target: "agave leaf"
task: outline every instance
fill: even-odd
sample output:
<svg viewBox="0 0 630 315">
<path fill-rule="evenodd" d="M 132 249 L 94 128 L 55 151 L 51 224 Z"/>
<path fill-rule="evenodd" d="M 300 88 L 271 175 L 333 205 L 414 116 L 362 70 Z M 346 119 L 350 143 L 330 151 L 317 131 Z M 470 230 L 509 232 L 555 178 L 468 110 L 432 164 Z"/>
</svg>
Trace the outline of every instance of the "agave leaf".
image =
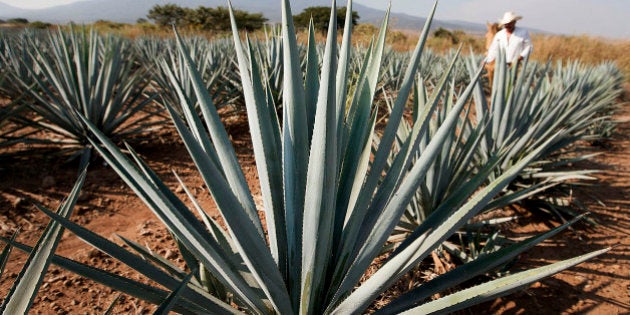
<svg viewBox="0 0 630 315">
<path fill-rule="evenodd" d="M 349 0 L 347 2 L 343 36 L 339 55 L 338 66 L 336 70 L 337 73 L 335 79 L 336 85 L 336 106 L 337 136 L 338 142 L 337 146 L 340 146 L 343 141 L 342 135 L 344 130 L 343 127 L 346 110 L 346 104 L 348 91 L 350 58 L 352 43 L 351 38 L 353 26 L 352 21 L 352 15 L 353 1 Z M 335 6 L 331 6 L 331 8 L 336 8 L 336 1 L 334 1 Z M 339 151 L 340 156 L 337 159 L 341 158 L 341 151 Z M 334 37 L 336 39 L 336 33 Z"/>
<path fill-rule="evenodd" d="M 281 157 L 282 148 L 281 143 L 281 132 L 274 104 L 269 101 L 265 103 L 261 79 L 258 74 L 258 64 L 250 53 L 253 91 L 255 95 L 255 103 L 248 103 L 249 120 L 259 177 L 265 208 L 268 235 L 270 239 L 272 253 L 285 279 L 287 278 L 287 265 L 288 257 L 287 248 L 288 244 L 286 231 L 287 225 L 282 189 L 283 185 Z"/>
<path fill-rule="evenodd" d="M 209 132 L 214 146 L 216 149 L 222 171 L 225 172 L 225 177 L 236 197 L 241 204 L 261 239 L 264 239 L 264 233 L 258 217 L 256 207 L 232 145 L 209 94 L 203 83 L 202 79 L 195 66 L 191 58 L 187 48 L 177 33 L 176 36 L 179 52 L 184 56 L 185 63 L 193 84 L 193 87 Z"/>
<path fill-rule="evenodd" d="M 0 277 L 2 276 L 12 249 L 12 246 L 9 245 L 11 244 L 7 242 L 7 244 L 0 255 Z M 11 237 L 10 242 L 14 242 L 19 232 L 20 231 L 16 231 Z"/>
<path fill-rule="evenodd" d="M 442 201 L 438 207 L 434 209 L 432 213 L 435 213 L 434 218 L 438 217 L 442 219 L 448 217 L 453 210 L 458 208 L 476 192 L 482 184 L 488 178 L 499 162 L 499 158 L 493 158 L 474 176 L 463 184 L 458 191 L 458 193 L 454 194 Z M 418 233 L 423 230 L 418 226 L 417 226 L 409 237 L 402 242 L 392 254 L 393 257 L 407 248 L 415 239 Z M 437 220 L 433 222 L 437 225 Z"/>
<path fill-rule="evenodd" d="M 144 175 L 146 180 L 156 188 L 173 206 L 173 207 L 178 209 L 180 214 L 189 221 L 189 224 L 202 232 L 203 227 L 188 209 L 184 203 L 162 182 L 158 176 L 139 156 L 132 147 L 125 143 L 127 150 L 136 163 L 140 170 Z"/>
<path fill-rule="evenodd" d="M 354 144 L 354 140 L 349 141 L 351 142 L 344 161 L 343 168 L 340 178 L 340 185 L 337 203 L 337 212 L 338 214 L 336 226 L 341 231 L 338 231 L 339 236 L 336 236 L 334 244 L 337 246 L 337 254 L 341 250 L 343 243 L 340 243 L 342 238 L 341 234 L 346 226 L 351 215 L 348 210 L 354 209 L 360 194 L 364 177 L 362 176 L 368 173 L 373 137 L 377 119 L 377 113 L 375 112 L 369 117 L 365 117 L 364 128 L 363 127 L 355 129 L 365 134 L 360 136 L 362 141 Z M 354 121 L 359 122 L 364 121 L 363 117 Z"/>
<path fill-rule="evenodd" d="M 218 223 L 203 210 L 198 202 L 194 196 L 176 173 L 174 173 L 180 184 L 191 201 L 205 225 L 208 230 L 222 247 L 229 252 L 237 253 L 237 250 L 233 242 L 228 234 L 220 227 Z"/>
<path fill-rule="evenodd" d="M 176 177 L 193 203 L 193 205 L 198 212 L 206 226 L 206 227 L 220 247 L 223 253 L 227 253 L 228 259 L 232 260 L 232 265 L 237 266 L 244 265 L 243 261 L 237 253 L 238 251 L 234 243 L 222 228 L 219 227 L 217 223 L 204 212 L 194 197 L 176 173 Z M 137 153 L 128 145 L 126 145 L 127 149 L 131 154 L 137 164 L 148 178 L 159 188 L 163 195 L 169 199 L 175 207 L 177 207 L 182 215 L 186 215 L 188 221 L 191 226 L 196 226 L 197 230 L 203 230 L 203 228 L 188 210 L 182 201 L 166 186 L 146 163 L 140 159 Z M 179 235 L 173 235 L 184 258 L 187 262 L 189 266 L 198 266 L 198 261 L 179 239 Z M 241 275 L 247 279 L 251 279 L 251 274 L 246 272 L 241 272 Z M 255 280 L 247 280 L 252 286 Z"/>
<path fill-rule="evenodd" d="M 365 86 L 369 83 L 365 78 L 367 68 L 373 52 L 372 48 L 373 44 L 370 43 L 361 67 L 359 74 L 359 78 L 354 95 L 346 119 L 341 138 L 344 141 L 339 141 L 339 153 L 342 159 L 337 195 L 335 218 L 334 245 L 338 247 L 346 218 L 353 207 L 356 196 L 351 201 L 351 194 L 353 189 L 360 188 L 363 182 L 367 169 L 359 170 L 362 164 L 360 164 L 362 153 L 366 151 L 366 146 L 368 154 L 371 150 L 373 132 L 369 125 L 370 116 L 375 117 L 375 111 L 373 111 L 372 100 L 365 97 L 369 89 Z M 360 98 L 365 98 L 364 100 L 359 100 Z"/>
<path fill-rule="evenodd" d="M 333 0 L 330 18 L 319 91 L 308 172 L 304 210 L 303 234 L 310 237 L 303 237 L 302 256 L 302 288 L 300 313 L 304 314 L 314 312 L 317 306 L 322 304 L 316 299 L 326 290 L 326 279 L 328 266 L 332 255 L 333 227 L 335 216 L 335 193 L 337 186 L 337 171 L 339 166 L 337 148 L 337 123 L 335 74 L 337 65 L 336 23 L 337 19 L 336 1 Z"/>
<path fill-rule="evenodd" d="M 172 291 L 169 295 L 156 310 L 153 314 L 160 315 L 167 315 L 180 299 L 182 295 L 188 284 L 199 269 L 195 268 L 184 278 L 179 286 L 176 290 Z"/>
<path fill-rule="evenodd" d="M 507 170 L 498 178 L 476 194 L 465 204 L 453 213 L 445 212 L 435 212 L 420 225 L 414 233 L 409 237 L 410 245 L 392 257 L 374 274 L 347 298 L 334 312 L 345 313 L 350 310 L 357 310 L 365 308 L 378 293 L 392 284 L 438 246 L 443 241 L 477 213 L 498 193 L 514 179 L 522 169 L 526 165 L 534 159 L 544 150 L 546 146 L 541 146 Z M 552 136 L 545 144 L 548 145 L 554 140 Z M 415 164 L 411 172 L 412 175 L 414 170 L 419 164 Z M 395 203 L 396 199 L 391 202 Z"/>
<path fill-rule="evenodd" d="M 114 309 L 116 305 L 119 301 L 121 296 L 123 295 L 119 294 L 118 294 L 110 304 L 106 310 L 105 309 L 104 315 L 109 315 L 113 314 Z"/>
<path fill-rule="evenodd" d="M 229 235 L 210 217 L 205 213 L 195 198 L 178 175 L 174 172 L 178 180 L 205 224 L 207 229 L 219 245 L 226 253 L 231 253 L 227 255 L 233 258 L 233 264 L 238 266 L 243 264 L 242 259 L 236 257 L 237 250 L 234 244 L 230 239 Z M 143 172 L 178 209 L 180 209 L 180 213 L 186 215 L 191 225 L 196 225 L 198 230 L 203 230 L 203 228 L 187 209 L 184 203 L 166 186 L 146 163 L 140 159 L 137 153 L 126 143 L 127 149 Z M 195 256 L 178 240 L 178 235 L 173 235 L 184 258 L 190 266 L 196 266 L 198 263 L 197 259 L 188 259 Z"/>
<path fill-rule="evenodd" d="M 265 241 L 258 236 L 252 222 L 250 221 L 226 182 L 221 180 L 219 169 L 209 160 L 176 113 L 167 105 L 173 121 L 192 157 L 214 198 L 220 211 L 225 219 L 233 239 L 250 271 L 256 279 L 257 284 L 269 297 L 272 303 L 279 305 L 288 301 L 288 296 L 282 278 L 272 257 L 267 249 Z M 198 229 L 192 230 L 189 223 L 174 221 L 171 229 L 182 242 L 190 241 L 195 238 L 198 243 L 185 245 L 199 257 L 207 257 L 205 263 L 212 264 L 213 273 L 224 272 L 227 261 L 223 249 L 217 248 L 218 244 L 201 235 L 207 233 Z M 170 207 L 160 208 L 166 215 L 173 218 L 183 215 Z M 239 289 L 245 291 L 252 291 L 248 286 L 243 283 Z M 186 218 L 187 222 L 198 222 L 195 217 Z M 194 238 L 186 235 L 190 233 L 197 234 Z M 222 255 L 221 260 L 214 260 L 219 257 L 214 255 Z M 255 296 L 253 292 L 249 292 L 250 297 Z M 230 277 L 237 276 L 233 272 Z M 237 290 L 231 286 L 230 290 Z M 211 247 L 213 254 L 209 253 Z M 208 245 L 200 246 L 204 243 Z"/>
<path fill-rule="evenodd" d="M 376 314 L 388 314 L 399 313 L 420 304 L 433 295 L 444 291 L 488 271 L 509 261 L 521 253 L 535 246 L 541 242 L 552 237 L 570 226 L 583 217 L 578 217 L 571 221 L 549 231 L 491 253 L 481 256 L 474 260 L 435 278 L 420 286 L 403 294 L 379 310 Z"/>
<path fill-rule="evenodd" d="M 153 253 L 148 249 L 137 243 L 121 236 L 117 235 L 124 243 L 139 254 L 146 260 L 153 263 L 159 267 L 163 269 L 169 274 L 177 278 L 182 279 L 186 277 L 186 273 L 178 267 L 173 264 L 163 257 L 159 255 Z"/>
<path fill-rule="evenodd" d="M 417 155 L 420 142 L 427 130 L 431 121 L 430 117 L 437 107 L 455 64 L 461 50 L 461 47 L 456 53 L 451 63 L 433 92 L 431 98 L 428 102 L 429 106 L 425 106 L 418 117 L 410 135 L 406 140 L 396 159 L 390 168 L 370 206 L 373 209 L 383 209 L 385 204 L 392 194 L 396 192 L 394 187 L 399 186 L 404 177 L 404 172 L 407 171 Z M 447 135 L 445 133 L 445 138 L 442 138 L 442 144 L 443 148 L 450 148 L 450 145 L 445 145 Z M 453 97 L 446 97 L 447 101 Z M 463 95 L 462 99 L 467 96 Z"/>
<path fill-rule="evenodd" d="M 494 252 L 499 249 L 501 248 L 501 243 L 505 242 L 508 240 L 507 239 L 500 236 L 500 231 L 495 231 L 493 234 L 486 238 L 486 242 L 481 249 L 477 255 L 472 257 L 477 257 L 481 255 L 483 255 Z M 481 233 L 477 232 L 475 236 L 478 238 L 485 237 Z"/>
<path fill-rule="evenodd" d="M 301 266 L 302 252 L 302 244 L 306 182 L 309 157 L 310 139 L 308 139 L 308 129 L 304 128 L 311 119 L 307 117 L 306 108 L 310 107 L 305 102 L 305 95 L 295 30 L 289 0 L 282 0 L 282 27 L 284 78 L 283 101 L 283 146 L 282 155 L 284 197 L 286 218 L 288 258 L 288 265 L 292 266 L 289 271 L 288 287 L 293 296 L 292 303 L 295 310 L 299 309 L 299 298 L 301 290 L 300 280 L 302 276 Z"/>
<path fill-rule="evenodd" d="M 418 189 L 420 183 L 423 179 L 429 166 L 433 163 L 444 140 L 450 133 L 474 87 L 474 81 L 467 88 L 455 106 L 423 152 L 399 186 L 398 190 L 388 202 L 383 211 L 377 211 L 377 219 L 368 219 L 371 224 L 361 223 L 362 234 L 358 242 L 361 246 L 352 259 L 352 263 L 339 290 L 338 296 L 350 291 L 359 280 L 365 270 L 380 251 L 382 246 L 400 220 L 404 211 Z M 344 307 L 348 305 L 358 306 L 353 299 L 353 295 L 357 297 L 361 296 L 362 285 L 334 311 L 344 313 L 351 310 Z M 370 288 L 378 290 L 383 288 L 377 284 Z M 383 277 L 375 282 L 384 281 Z M 482 71 L 478 71 L 477 80 Z M 362 305 L 358 307 L 365 307 L 368 305 Z M 363 303 L 368 303 L 364 299 Z"/>
<path fill-rule="evenodd" d="M 91 279 L 106 286 L 129 295 L 155 304 L 160 304 L 169 294 L 165 291 L 122 276 L 89 266 L 85 264 L 57 255 L 52 255 L 52 263 L 60 267 L 86 278 Z M 207 302 L 199 305 L 193 303 L 187 300 L 181 300 L 174 309 L 179 312 L 187 314 L 195 314 L 213 312 L 217 314 L 239 314 L 239 312 L 231 308 L 213 308 Z M 31 253 L 33 248 L 17 242 L 13 242 L 1 236 L 0 240 L 24 252 Z"/>
<path fill-rule="evenodd" d="M 372 185 L 376 186 L 376 182 L 385 166 L 386 162 L 388 156 L 395 138 L 398 127 L 402 118 L 402 113 L 409 97 L 414 81 L 419 62 L 430 27 L 429 27 L 437 7 L 437 0 L 428 16 L 419 40 L 406 71 L 403 83 L 397 95 L 394 106 L 390 114 L 389 121 L 379 143 L 379 147 L 375 156 L 368 179 L 365 181 L 368 183 L 375 181 Z M 366 194 L 371 194 L 374 188 L 366 189 Z"/>
<path fill-rule="evenodd" d="M 218 223 L 205 212 L 198 203 L 196 199 L 189 190 L 178 175 L 174 172 L 175 175 L 178 180 L 199 214 L 207 228 L 216 240 L 226 252 L 233 253 L 234 261 L 238 260 L 237 265 L 245 265 L 238 253 L 238 250 L 231 240 L 229 235 L 220 227 Z M 197 258 L 178 240 L 177 242 L 181 253 L 188 266 L 200 265 L 199 279 L 204 286 L 212 294 L 218 297 L 223 301 L 227 301 L 227 290 L 225 286 L 204 267 L 199 263 Z M 252 275 L 246 275 L 249 277 Z"/>
<path fill-rule="evenodd" d="M 611 248 L 607 248 L 549 265 L 525 271 L 491 281 L 444 297 L 430 302 L 409 310 L 401 314 L 422 314 L 445 313 L 453 312 L 476 304 L 503 296 L 541 279 L 552 275 L 571 267 L 610 251 Z"/>
<path fill-rule="evenodd" d="M 315 31 L 313 21 L 311 18 L 309 25 L 307 50 L 305 82 L 305 96 L 307 108 L 308 130 L 308 138 L 312 139 L 313 128 L 316 114 L 316 107 L 319 88 L 319 57 L 317 53 L 317 43 L 315 37 Z"/>
<path fill-rule="evenodd" d="M 494 117 L 502 128 L 498 128 L 497 134 L 495 134 L 499 143 L 506 143 L 506 138 L 508 138 L 508 132 L 513 132 L 513 125 L 510 124 L 509 121 L 511 117 L 516 116 L 513 112 L 515 104 L 514 102 L 517 94 L 518 94 L 518 87 L 521 85 L 517 83 L 510 89 L 511 93 L 508 93 L 502 108 L 500 108 L 500 115 Z M 522 74 L 517 80 L 522 80 Z M 509 84 L 515 81 L 507 81 L 508 85 Z M 506 67 L 503 63 L 500 67 Z M 516 71 L 515 68 L 511 70 Z"/>
<path fill-rule="evenodd" d="M 146 261 L 142 258 L 135 255 L 114 243 L 48 210 L 42 208 L 40 210 L 64 227 L 75 234 L 80 238 L 91 245 L 148 277 L 150 279 L 170 289 L 174 289 L 178 287 L 180 281 L 176 278 L 168 274 Z M 225 309 L 230 307 L 212 296 L 202 293 L 198 288 L 192 287 L 188 287 L 185 292 L 185 296 L 193 302 L 204 307 L 217 308 Z"/>
<path fill-rule="evenodd" d="M 289 249 L 287 229 L 294 222 L 289 222 L 285 213 L 282 159 L 280 155 L 282 151 L 281 133 L 274 104 L 265 97 L 263 86 L 257 62 L 250 48 L 248 60 L 239 37 L 235 19 L 232 12 L 231 2 L 229 2 L 230 15 L 235 47 L 240 71 L 252 140 L 263 198 L 265 209 L 266 219 L 271 251 L 273 256 L 284 279 L 288 279 L 289 275 L 288 261 Z M 289 96 L 285 91 L 284 100 Z"/>
<path fill-rule="evenodd" d="M 421 36 L 405 73 L 405 77 L 400 90 L 397 96 L 395 105 L 390 115 L 388 123 L 381 139 L 367 178 L 366 178 L 354 209 L 346 227 L 342 240 L 346 243 L 342 245 L 344 252 L 348 252 L 356 244 L 362 243 L 356 239 L 359 233 L 358 229 L 361 227 L 367 212 L 368 205 L 371 201 L 375 190 L 378 185 L 382 173 L 385 166 L 402 117 L 403 110 L 407 102 L 413 83 L 420 58 L 429 30 L 430 23 L 435 12 L 437 1 L 433 7 L 429 15 Z M 340 259 L 349 262 L 353 261 L 352 257 L 348 260 L 342 256 Z M 355 284 L 348 284 L 344 291 Z"/>
<path fill-rule="evenodd" d="M 508 217 L 502 217 L 490 219 L 486 220 L 476 221 L 472 223 L 466 224 L 465 229 L 472 230 L 480 229 L 483 227 L 490 226 L 494 226 L 514 221 L 520 218 L 519 216 L 512 216 Z"/>
<path fill-rule="evenodd" d="M 92 143 L 102 156 L 134 191 L 179 239 L 218 277 L 242 300 L 255 309 L 259 307 L 266 308 L 261 300 L 252 300 L 251 298 L 259 296 L 251 288 L 237 271 L 237 267 L 231 264 L 220 246 L 213 242 L 213 238 L 204 230 L 199 228 L 203 225 L 186 209 L 179 208 L 171 203 L 169 199 L 154 183 L 154 178 L 148 179 L 127 159 L 113 143 L 88 122 L 83 120 L 103 145 L 102 147 L 96 143 Z M 182 131 L 184 138 L 193 139 L 187 131 Z M 199 150 L 196 156 L 200 158 L 206 156 Z M 226 198 L 234 197 L 231 193 L 224 193 Z M 177 120 L 179 127 L 184 129 L 181 120 Z M 193 148 L 200 150 L 198 146 Z M 166 187 L 162 183 L 160 187 Z M 240 204 L 234 201 L 234 205 Z M 258 303 L 258 307 L 253 306 Z M 207 165 L 206 168 L 213 166 Z M 214 177 L 218 179 L 223 177 Z"/>
<path fill-rule="evenodd" d="M 370 114 L 374 109 L 372 105 L 376 91 L 381 63 L 385 45 L 385 39 L 389 18 L 389 6 L 387 12 L 380 28 L 378 40 L 375 46 L 371 43 L 366 54 L 360 71 L 355 93 L 349 108 L 344 129 L 340 136 L 339 149 L 340 155 L 344 153 L 339 186 L 336 204 L 337 209 L 335 223 L 336 228 L 333 243 L 338 253 L 342 230 L 348 216 L 354 209 L 358 195 L 353 193 L 360 192 L 367 172 L 367 161 L 364 155 L 370 153 L 370 148 L 372 144 L 373 130 L 374 125 L 369 123 L 371 117 L 376 119 L 376 113 Z M 337 79 L 341 80 L 338 73 Z"/>
<path fill-rule="evenodd" d="M 47 269 L 51 262 L 51 258 L 54 253 L 63 233 L 64 228 L 55 221 L 49 223 L 26 261 L 22 270 L 16 279 L 12 287 L 0 308 L 4 314 L 24 314 L 28 312 L 41 285 Z M 87 167 L 82 171 L 66 201 L 61 204 L 58 210 L 59 215 L 65 218 L 70 217 L 78 198 L 82 186 L 86 177 Z"/>
<path fill-rule="evenodd" d="M 200 118 L 194 109 L 194 106 L 191 106 L 192 101 L 190 96 L 186 95 L 185 90 L 177 76 L 170 67 L 166 65 L 162 65 L 165 71 L 165 75 L 170 81 L 174 91 L 178 94 L 181 110 L 191 131 L 194 135 L 196 139 L 215 163 L 220 163 L 216 153 L 209 138 L 203 134 L 205 130 Z M 183 57 L 182 52 L 178 56 Z M 162 62 L 166 64 L 166 61 Z"/>
</svg>

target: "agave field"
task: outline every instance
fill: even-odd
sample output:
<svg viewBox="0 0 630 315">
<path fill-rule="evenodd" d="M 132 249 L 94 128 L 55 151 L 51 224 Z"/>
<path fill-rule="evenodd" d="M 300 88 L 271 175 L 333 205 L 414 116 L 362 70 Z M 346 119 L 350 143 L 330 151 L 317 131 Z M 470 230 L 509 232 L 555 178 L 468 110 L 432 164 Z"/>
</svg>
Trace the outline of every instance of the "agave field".
<svg viewBox="0 0 630 315">
<path fill-rule="evenodd" d="M 500 55 L 491 87 L 484 75 L 483 56 L 463 53 L 465 46 L 442 56 L 425 47 L 436 4 L 428 10 L 428 19 L 413 51 L 399 52 L 387 47 L 388 15 L 370 45 L 353 48 L 351 22 L 339 33 L 331 26 L 324 42 L 317 42 L 312 25 L 304 43 L 298 42 L 289 0 L 281 1 L 283 23 L 254 36 L 240 32 L 232 16 L 232 39 L 186 37 L 173 30 L 173 38 L 142 37 L 130 39 L 75 26 L 53 31 L 4 34 L 0 38 L 0 140 L 3 218 L 0 251 L 0 310 L 3 314 L 54 313 L 313 314 L 425 314 L 457 312 L 464 309 L 545 313 L 629 310 L 628 242 L 589 242 L 588 230 L 592 236 L 607 228 L 627 233 L 628 204 L 620 202 L 614 214 L 589 214 L 607 201 L 593 192 L 601 175 L 601 155 L 621 128 L 612 116 L 621 112 L 624 77 L 613 62 L 599 65 L 525 62 L 508 68 Z M 552 276 L 582 263 L 595 264 L 622 278 L 605 287 L 616 294 L 608 301 L 583 304 L 590 284 L 574 285 L 564 297 L 544 282 Z M 557 308 L 538 310 L 539 302 L 518 291 L 544 287 Z M 538 261 L 525 259 L 546 251 L 555 254 Z M 550 250 L 549 244 L 571 242 L 561 251 Z M 580 282 L 583 274 L 572 274 L 570 283 Z M 624 225 L 610 228 L 619 217 Z M 336 9 L 329 18 L 336 22 Z"/>
</svg>

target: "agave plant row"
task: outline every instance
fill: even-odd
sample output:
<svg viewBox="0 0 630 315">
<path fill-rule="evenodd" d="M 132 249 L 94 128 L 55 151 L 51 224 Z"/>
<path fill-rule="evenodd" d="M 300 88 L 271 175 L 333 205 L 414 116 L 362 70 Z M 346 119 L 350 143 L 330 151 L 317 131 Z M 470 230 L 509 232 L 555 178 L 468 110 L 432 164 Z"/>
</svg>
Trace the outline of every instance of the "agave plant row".
<svg viewBox="0 0 630 315">
<path fill-rule="evenodd" d="M 44 137 L 33 138 L 23 135 L 2 143 L 8 145 L 18 142 L 60 143 L 72 153 L 89 146 L 85 138 L 89 133 L 76 120 L 71 112 L 75 108 L 93 112 L 86 115 L 111 138 L 124 139 L 148 129 L 148 125 L 131 118 L 138 112 L 149 112 L 143 120 L 149 121 L 155 113 L 155 107 L 146 105 L 169 103 L 178 110 L 178 96 L 170 83 L 169 76 L 176 76 L 188 92 L 191 88 L 190 82 L 186 83 L 186 74 L 173 40 L 149 37 L 139 38 L 133 41 L 109 35 L 103 36 L 89 30 L 73 27 L 69 32 L 62 30 L 52 33 L 29 31 L 0 37 L 0 55 L 3 78 L 0 82 L 0 95 L 15 101 L 11 108 L 5 108 L 4 112 L 11 113 L 20 126 L 30 125 L 50 132 Z M 596 85 L 605 90 L 588 98 L 609 107 L 591 106 L 589 100 L 582 103 L 597 115 L 597 123 L 584 119 L 592 131 L 599 130 L 590 136 L 610 135 L 611 126 L 603 113 L 610 112 L 610 100 L 619 92 L 618 81 L 623 79 L 613 64 L 589 67 L 576 63 L 571 66 L 557 66 L 553 71 L 537 66 L 536 81 L 545 78 L 548 82 L 539 90 L 532 92 L 533 97 L 539 97 L 551 90 L 587 91 Z M 243 109 L 242 87 L 238 76 L 233 43 L 226 39 L 210 40 L 200 37 L 185 39 L 217 109 L 228 105 Z M 283 43 L 280 39 L 279 28 L 270 28 L 262 39 L 252 40 L 255 54 L 263 72 L 265 86 L 269 88 L 278 108 L 282 103 L 282 57 Z M 391 51 L 386 48 L 379 77 L 377 99 L 383 100 L 382 91 L 398 91 L 412 53 Z M 419 62 L 418 74 L 426 85 L 435 86 L 453 58 L 452 54 L 443 56 L 426 49 Z M 469 82 L 471 73 L 463 58 L 458 58 L 451 74 L 457 89 L 461 89 Z M 349 78 L 357 79 L 367 48 L 352 47 L 350 53 Z M 580 86 L 559 88 L 577 74 L 580 78 Z M 304 71 L 307 64 L 306 46 L 298 45 Z M 17 109 L 27 106 L 37 114 L 35 118 L 23 119 L 29 114 Z M 124 87 L 123 93 L 105 93 L 116 86 Z M 323 45 L 318 43 L 316 50 L 320 56 L 323 52 Z M 596 82 L 596 77 L 607 77 L 607 82 Z M 118 60 L 111 59 L 105 55 L 120 55 Z M 584 130 L 584 122 L 573 129 Z M 479 61 L 481 57 L 472 55 L 471 60 Z M 351 81 L 350 90 L 356 85 L 356 81 Z M 545 100 L 544 104 L 553 104 L 552 100 Z M 84 69 L 91 69 L 92 73 L 86 73 Z M 89 82 L 91 91 L 86 87 Z"/>
<path fill-rule="evenodd" d="M 177 34 L 173 42 L 152 41 L 135 50 L 145 63 L 153 59 L 154 83 L 161 96 L 146 96 L 130 110 L 141 111 L 151 99 L 159 99 L 178 131 L 225 224 L 224 230 L 189 192 L 192 207 L 188 207 L 129 146 L 125 155 L 113 136 L 87 108 L 95 102 L 83 102 L 100 91 L 98 69 L 90 68 L 76 72 L 96 75 L 84 77 L 62 70 L 63 77 L 51 75 L 56 63 L 47 59 L 49 53 L 71 65 L 98 49 L 99 37 L 84 42 L 90 49 L 82 51 L 78 41 L 57 33 L 59 45 L 29 53 L 34 65 L 28 72 L 36 87 L 22 79 L 22 87 L 39 88 L 60 87 L 51 93 L 31 92 L 31 99 L 56 109 L 67 103 L 82 105 L 64 107 L 90 147 L 96 150 L 170 230 L 187 265 L 183 269 L 130 240 L 123 239 L 131 251 L 68 220 L 85 176 L 81 175 L 72 193 L 57 213 L 41 208 L 53 221 L 33 249 L 10 238 L 0 260 L 5 260 L 11 247 L 32 253 L 1 308 L 5 314 L 22 313 L 29 308 L 50 262 L 158 306 L 158 313 L 173 311 L 189 314 L 211 313 L 352 314 L 365 312 L 376 298 L 442 246 L 457 250 L 450 241 L 480 213 L 507 204 L 545 188 L 546 182 L 516 189 L 510 186 L 516 179 L 540 175 L 535 168 L 560 149 L 589 133 L 591 119 L 605 120 L 620 82 L 605 73 L 611 66 L 598 69 L 575 67 L 550 75 L 525 65 L 521 69 L 498 67 L 489 104 L 480 85 L 481 68 L 475 55 L 464 61 L 458 50 L 436 63 L 437 56 L 426 53 L 424 46 L 436 5 L 432 8 L 415 50 L 402 58 L 386 50 L 387 14 L 376 39 L 364 50 L 351 49 L 352 24 L 345 25 L 341 46 L 337 44 L 335 27 L 330 27 L 325 44 L 316 44 L 312 26 L 306 46 L 298 46 L 289 0 L 283 0 L 281 29 L 270 32 L 266 41 L 242 40 L 232 16 L 233 45 L 219 40 L 216 51 L 201 39 L 184 39 Z M 451 271 L 410 290 L 377 311 L 381 313 L 441 313 L 455 311 L 504 294 L 608 251 L 604 249 L 535 269 L 498 278 L 432 301 L 431 296 L 447 291 L 476 276 L 485 274 L 574 223 L 575 219 L 545 233 L 503 247 L 491 246 L 493 237 L 486 242 L 487 247 Z M 240 92 L 249 123 L 264 206 L 257 208 L 217 109 L 236 101 Z M 160 286 L 148 285 L 54 255 L 55 248 L 64 227 Z M 375 99 L 380 92 L 387 103 L 385 126 L 376 131 L 380 112 Z M 65 49 L 78 52 L 75 58 L 64 59 Z M 241 80 L 236 84 L 234 73 L 227 68 L 236 67 Z M 79 88 L 68 94 L 69 81 Z M 331 10 L 330 21 L 336 21 L 336 10 Z M 371 266 L 378 266 L 373 274 L 365 274 Z M 412 112 L 412 120 L 406 120 L 405 112 Z M 348 1 L 347 12 L 352 12 L 352 1 Z M 221 55 L 227 50 L 235 59 Z"/>
</svg>

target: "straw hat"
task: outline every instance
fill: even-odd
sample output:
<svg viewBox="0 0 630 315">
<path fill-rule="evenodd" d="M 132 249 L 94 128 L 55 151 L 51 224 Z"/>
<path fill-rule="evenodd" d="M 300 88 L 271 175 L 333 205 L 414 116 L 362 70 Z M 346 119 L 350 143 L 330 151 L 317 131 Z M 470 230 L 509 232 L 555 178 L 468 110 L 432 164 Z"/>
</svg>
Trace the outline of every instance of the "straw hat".
<svg viewBox="0 0 630 315">
<path fill-rule="evenodd" d="M 500 24 L 504 25 L 509 23 L 515 21 L 522 19 L 522 16 L 517 15 L 513 12 L 511 11 L 507 11 L 509 12 L 505 12 L 502 19 L 500 20 Z"/>
</svg>

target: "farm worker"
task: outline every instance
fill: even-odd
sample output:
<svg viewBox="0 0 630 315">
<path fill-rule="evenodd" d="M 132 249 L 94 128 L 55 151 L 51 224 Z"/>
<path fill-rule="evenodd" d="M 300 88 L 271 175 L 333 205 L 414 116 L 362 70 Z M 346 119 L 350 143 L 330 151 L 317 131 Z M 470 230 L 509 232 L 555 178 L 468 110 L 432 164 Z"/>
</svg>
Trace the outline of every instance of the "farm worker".
<svg viewBox="0 0 630 315">
<path fill-rule="evenodd" d="M 505 13 L 499 23 L 503 25 L 503 29 L 496 33 L 489 48 L 485 59 L 487 63 L 494 61 L 498 54 L 500 49 L 504 49 L 506 56 L 506 60 L 509 66 L 514 61 L 520 61 L 529 56 L 533 49 L 533 47 L 530 36 L 527 30 L 516 27 L 516 21 L 522 19 L 522 15 L 521 17 L 510 11 Z"/>
</svg>

